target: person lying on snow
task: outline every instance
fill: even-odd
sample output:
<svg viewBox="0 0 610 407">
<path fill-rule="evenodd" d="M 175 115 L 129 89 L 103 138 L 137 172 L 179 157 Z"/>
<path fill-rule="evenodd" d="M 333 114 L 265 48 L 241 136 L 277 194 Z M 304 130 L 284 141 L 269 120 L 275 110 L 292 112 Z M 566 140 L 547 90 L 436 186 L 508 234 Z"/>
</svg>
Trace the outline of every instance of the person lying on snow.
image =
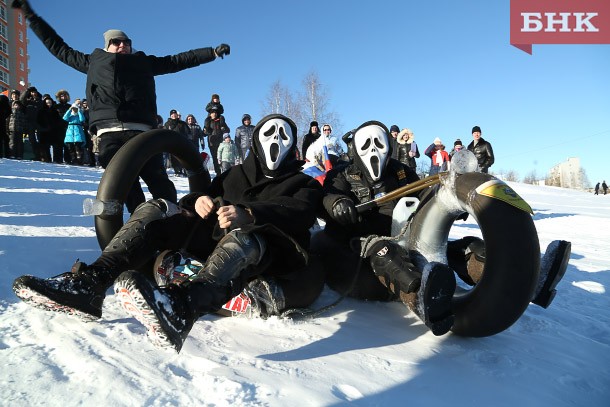
<svg viewBox="0 0 610 407">
<path fill-rule="evenodd" d="M 285 308 L 306 307 L 317 298 L 323 287 L 323 274 L 306 267 L 311 228 L 321 207 L 322 187 L 316 180 L 300 172 L 303 162 L 295 159 L 297 128 L 293 121 L 282 115 L 275 114 L 264 117 L 256 126 L 253 133 L 252 153 L 242 163 L 215 177 L 206 193 L 193 193 L 183 197 L 177 206 L 163 199 L 154 199 L 140 205 L 91 266 L 77 261 L 70 272 L 46 279 L 26 275 L 16 279 L 13 288 L 17 296 L 34 307 L 76 315 L 92 321 L 102 316 L 102 304 L 108 288 L 114 283 L 114 290 L 124 309 L 146 327 L 149 339 L 159 347 L 172 348 L 179 352 L 194 323 L 200 316 L 218 311 L 224 304 L 244 290 L 257 295 L 252 301 L 258 305 L 261 313 L 276 314 Z M 136 270 L 153 259 L 161 250 L 177 250 L 183 249 L 195 258 L 206 259 L 200 272 L 187 280 L 158 287 L 147 277 Z M 214 205 L 220 199 L 220 208 Z"/>
</svg>

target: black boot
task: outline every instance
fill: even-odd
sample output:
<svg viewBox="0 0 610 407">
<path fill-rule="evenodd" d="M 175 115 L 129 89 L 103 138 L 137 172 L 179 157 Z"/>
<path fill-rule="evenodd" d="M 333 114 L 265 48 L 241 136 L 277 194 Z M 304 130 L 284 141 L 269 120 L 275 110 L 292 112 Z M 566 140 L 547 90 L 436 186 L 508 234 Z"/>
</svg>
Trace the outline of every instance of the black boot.
<svg viewBox="0 0 610 407">
<path fill-rule="evenodd" d="M 546 251 L 541 261 L 539 282 L 536 289 L 532 303 L 548 309 L 556 294 L 556 287 L 565 274 L 571 254 L 571 243 L 566 241 L 557 240 L 551 242 L 548 246 Z"/>
<path fill-rule="evenodd" d="M 465 283 L 472 286 L 479 282 L 482 277 L 485 263 L 485 245 L 482 239 L 472 236 L 466 236 L 464 238 L 448 242 L 447 247 L 447 256 L 448 264 Z"/>
<path fill-rule="evenodd" d="M 193 326 L 194 322 L 202 315 L 215 312 L 232 297 L 229 287 L 223 287 L 201 278 L 181 284 L 173 284 L 163 287 L 158 287 L 142 274 L 134 271 L 128 271 L 121 274 L 115 282 L 114 289 L 118 299 L 125 311 L 145 326 L 147 330 L 147 336 L 155 346 L 180 352 L 184 342 Z"/>
<path fill-rule="evenodd" d="M 422 274 L 422 284 L 417 293 L 412 294 L 400 293 L 400 298 L 425 324 L 430 329 L 434 335 L 439 336 L 443 335 L 449 331 L 453 325 L 454 319 L 452 304 L 452 300 L 456 286 L 454 271 L 445 264 L 433 262 L 426 265 Z"/>
<path fill-rule="evenodd" d="M 375 274 L 390 291 L 397 293 L 400 291 L 407 293 L 412 293 L 417 291 L 421 283 L 421 275 L 416 270 L 405 250 L 396 244 L 385 240 L 381 240 L 372 244 L 367 250 L 366 254 L 370 259 L 370 263 Z"/>
<path fill-rule="evenodd" d="M 16 279 L 13 284 L 13 290 L 20 299 L 34 307 L 45 310 L 64 313 L 76 316 L 86 321 L 92 321 L 98 319 L 102 316 L 102 305 L 108 288 L 112 285 L 115 274 L 110 270 L 99 267 L 88 266 L 84 263 L 77 261 L 72 267 L 71 271 L 46 279 L 39 278 L 29 275 L 22 276 Z"/>
</svg>

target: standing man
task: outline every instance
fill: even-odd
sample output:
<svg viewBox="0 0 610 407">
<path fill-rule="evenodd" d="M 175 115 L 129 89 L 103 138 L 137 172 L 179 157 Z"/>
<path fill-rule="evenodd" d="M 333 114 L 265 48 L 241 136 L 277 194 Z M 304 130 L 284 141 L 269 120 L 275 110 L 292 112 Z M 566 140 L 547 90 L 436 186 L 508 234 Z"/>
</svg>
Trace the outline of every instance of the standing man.
<svg viewBox="0 0 610 407">
<path fill-rule="evenodd" d="M 122 31 L 114 29 L 104 32 L 104 47 L 95 49 L 90 55 L 73 49 L 40 17 L 33 10 L 27 0 L 13 0 L 11 7 L 22 10 L 32 30 L 55 57 L 69 66 L 87 75 L 86 96 L 90 106 L 90 129 L 99 139 L 99 159 L 104 169 L 116 153 L 123 145 L 138 134 L 155 128 L 157 111 L 154 76 L 180 71 L 197 66 L 214 60 L 230 53 L 230 47 L 224 43 L 214 48 L 200 48 L 178 54 L 161 57 L 133 51 L 131 39 Z M 163 166 L 162 154 L 158 154 L 146 163 L 139 174 L 146 183 L 153 197 L 166 199 L 173 202 L 177 200 L 176 189 L 168 177 Z M 137 179 L 128 194 L 126 204 L 130 214 L 144 199 L 144 195 Z"/>
<path fill-rule="evenodd" d="M 314 143 L 320 136 L 319 127 L 318 122 L 314 120 L 310 124 L 309 132 L 304 135 L 302 144 L 301 153 L 301 157 L 306 157 L 307 151 L 310 145 Z"/>
<path fill-rule="evenodd" d="M 220 115 L 218 106 L 212 106 L 209 112 L 209 116 L 205 119 L 203 131 L 208 137 L 208 145 L 211 154 L 216 175 L 219 175 L 222 171 L 218 160 L 217 153 L 219 147 L 223 141 L 223 134 L 230 133 L 230 129 L 226 124 L 225 117 L 221 114 Z"/>
<path fill-rule="evenodd" d="M 166 123 L 164 124 L 164 128 L 178 133 L 187 139 L 189 136 L 189 132 L 187 123 L 183 121 L 179 118 L 179 112 L 173 108 L 170 112 L 170 116 Z M 175 156 L 171 155 L 170 159 L 171 161 L 171 165 L 174 170 L 176 176 L 187 176 L 186 172 L 178 160 Z"/>
<path fill-rule="evenodd" d="M 237 127 L 235 134 L 235 143 L 238 153 L 241 162 L 243 162 L 248 154 L 250 150 L 251 142 L 254 129 L 255 126 L 251 124 L 251 116 L 248 114 L 244 114 L 242 118 L 242 126 Z"/>
<path fill-rule="evenodd" d="M 474 126 L 472 130 L 473 141 L 468 145 L 467 149 L 473 152 L 477 158 L 479 169 L 484 173 L 488 173 L 488 169 L 494 162 L 494 156 L 492 147 L 490 143 L 485 140 L 481 137 L 482 132 L 480 126 Z"/>
<path fill-rule="evenodd" d="M 41 161 L 41 154 L 39 144 L 38 135 L 39 129 L 37 121 L 38 112 L 43 108 L 42 96 L 35 87 L 29 87 L 21 97 L 21 101 L 25 108 L 27 121 L 27 134 L 34 156 L 35 161 Z"/>
</svg>

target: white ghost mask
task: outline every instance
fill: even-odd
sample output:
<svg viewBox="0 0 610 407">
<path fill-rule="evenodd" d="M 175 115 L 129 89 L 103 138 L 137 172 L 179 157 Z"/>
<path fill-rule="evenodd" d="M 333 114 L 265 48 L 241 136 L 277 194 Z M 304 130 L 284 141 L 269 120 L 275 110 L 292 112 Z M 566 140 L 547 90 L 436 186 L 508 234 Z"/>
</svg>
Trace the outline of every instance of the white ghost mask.
<svg viewBox="0 0 610 407">
<path fill-rule="evenodd" d="M 368 125 L 357 130 L 353 137 L 353 143 L 357 155 L 368 174 L 373 181 L 378 181 L 381 177 L 384 168 L 389 157 L 390 146 L 387 133 L 383 128 L 378 125 Z"/>
<path fill-rule="evenodd" d="M 264 164 L 268 169 L 273 171 L 279 167 L 283 160 L 289 152 L 295 140 L 296 135 L 294 135 L 290 124 L 286 121 L 279 118 L 274 118 L 264 123 L 261 127 L 258 133 L 258 142 L 261 148 L 262 158 Z"/>
</svg>

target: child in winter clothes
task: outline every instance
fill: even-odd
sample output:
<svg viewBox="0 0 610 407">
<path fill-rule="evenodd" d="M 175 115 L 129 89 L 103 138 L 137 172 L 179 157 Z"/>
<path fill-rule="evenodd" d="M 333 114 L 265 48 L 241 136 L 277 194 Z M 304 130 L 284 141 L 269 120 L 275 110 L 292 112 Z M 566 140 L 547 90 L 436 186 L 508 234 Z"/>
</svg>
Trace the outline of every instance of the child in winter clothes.
<svg viewBox="0 0 610 407">
<path fill-rule="evenodd" d="M 217 110 L 218 115 L 220 115 L 224 113 L 224 109 L 222 104 L 220 103 L 220 99 L 218 94 L 213 94 L 211 98 L 211 101 L 207 104 L 205 109 L 208 114 L 212 111 L 212 107 L 216 107 L 216 112 Z"/>
<path fill-rule="evenodd" d="M 71 156 L 72 163 L 78 165 L 82 164 L 83 153 L 83 149 L 86 144 L 86 137 L 84 131 L 85 117 L 78 98 L 73 105 L 64 114 L 63 119 L 69 123 L 65 135 L 64 142 Z"/>
<path fill-rule="evenodd" d="M 442 171 L 447 170 L 450 159 L 449 154 L 445 150 L 445 146 L 443 145 L 441 140 L 437 137 L 434 141 L 425 151 L 425 155 L 431 158 L 431 165 L 429 175 L 434 175 Z"/>
<path fill-rule="evenodd" d="M 218 161 L 221 166 L 221 171 L 223 173 L 229 169 L 235 164 L 237 157 L 237 151 L 236 146 L 232 140 L 229 133 L 224 133 L 224 140 L 218 148 L 217 153 Z"/>
<path fill-rule="evenodd" d="M 7 121 L 7 131 L 9 139 L 9 158 L 23 159 L 24 149 L 23 135 L 27 132 L 27 119 L 24 106 L 20 101 L 16 100 L 12 102 L 12 112 Z"/>
</svg>

